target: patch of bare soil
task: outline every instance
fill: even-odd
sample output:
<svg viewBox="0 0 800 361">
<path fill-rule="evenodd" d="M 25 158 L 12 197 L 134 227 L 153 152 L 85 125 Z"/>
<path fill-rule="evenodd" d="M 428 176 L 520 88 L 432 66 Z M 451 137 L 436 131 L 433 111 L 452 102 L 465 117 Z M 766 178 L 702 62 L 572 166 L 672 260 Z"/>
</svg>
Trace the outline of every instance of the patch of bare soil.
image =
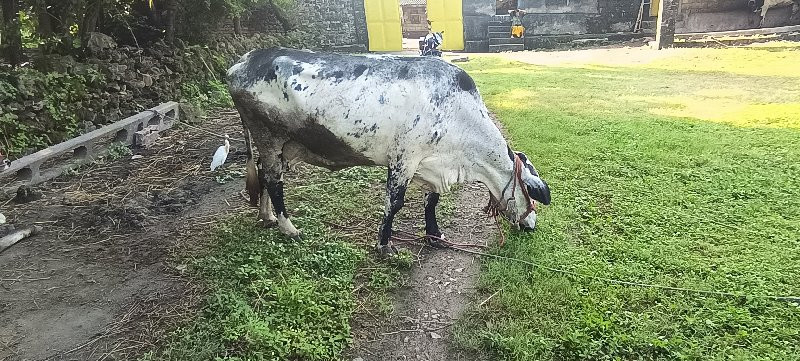
<svg viewBox="0 0 800 361">
<path fill-rule="evenodd" d="M 62 177 L 38 187 L 43 193 L 43 199 L 25 204 L 16 204 L 8 198 L 0 200 L 0 209 L 18 229 L 36 223 L 45 229 L 42 234 L 22 241 L 0 254 L 0 360 L 72 360 L 131 359 L 162 338 L 164 330 L 185 317 L 197 300 L 198 287 L 181 275 L 185 266 L 174 264 L 174 256 L 202 246 L 203 232 L 222 214 L 245 211 L 248 207 L 239 195 L 243 181 L 236 179 L 220 186 L 208 169 L 211 156 L 222 140 L 208 132 L 227 134 L 242 140 L 240 123 L 236 112 L 226 111 L 216 114 L 201 125 L 194 127 L 181 126 L 165 134 L 153 148 L 133 150 L 135 155 L 85 167 L 77 175 Z M 234 141 L 228 164 L 232 171 L 243 162 L 243 144 Z"/>
<path fill-rule="evenodd" d="M 463 316 L 467 306 L 475 301 L 480 302 L 478 293 L 474 286 L 479 270 L 479 260 L 473 255 L 450 249 L 433 249 L 429 247 L 411 244 L 398 244 L 399 248 L 407 248 L 412 252 L 419 255 L 419 261 L 413 265 L 408 285 L 395 294 L 394 311 L 388 320 L 366 316 L 356 318 L 353 325 L 355 338 L 351 358 L 369 361 L 382 360 L 483 360 L 482 356 L 462 351 L 455 347 L 452 330 L 452 325 Z M 466 185 L 455 197 L 455 210 L 449 225 L 442 229 L 447 240 L 459 243 L 484 245 L 495 237 L 496 229 L 492 220 L 487 218 L 481 211 L 486 201 L 486 189 L 480 185 Z M 419 221 L 421 214 L 417 212 L 396 222 L 395 229 L 402 230 L 414 229 L 414 223 Z M 418 210 L 422 207 L 413 207 Z"/>
</svg>

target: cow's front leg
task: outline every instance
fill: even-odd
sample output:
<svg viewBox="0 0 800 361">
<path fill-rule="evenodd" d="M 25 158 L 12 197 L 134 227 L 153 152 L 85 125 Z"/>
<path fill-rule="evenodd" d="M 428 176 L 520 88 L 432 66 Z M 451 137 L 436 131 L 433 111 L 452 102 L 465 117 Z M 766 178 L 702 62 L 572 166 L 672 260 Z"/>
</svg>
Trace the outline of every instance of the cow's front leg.
<svg viewBox="0 0 800 361">
<path fill-rule="evenodd" d="M 269 196 L 269 200 L 264 199 L 268 197 L 262 197 L 262 212 L 267 219 L 264 219 L 265 225 L 268 225 L 268 220 L 274 210 L 278 227 L 281 233 L 293 239 L 302 239 L 301 232 L 294 227 L 287 212 L 284 200 L 284 190 L 283 173 L 286 167 L 286 162 L 283 160 L 281 155 L 269 155 L 262 158 L 262 164 L 263 170 L 261 182 L 263 187 L 262 194 L 264 190 Z"/>
<path fill-rule="evenodd" d="M 425 228 L 427 237 L 427 241 L 430 246 L 437 248 L 443 248 L 444 244 L 440 241 L 445 238 L 439 229 L 435 211 L 440 199 L 440 194 L 435 192 L 426 193 L 424 205 L 425 211 Z"/>
<path fill-rule="evenodd" d="M 376 247 L 379 253 L 383 255 L 390 255 L 397 252 L 389 242 L 392 235 L 392 224 L 395 216 L 404 205 L 404 198 L 410 179 L 405 169 L 395 166 L 390 165 L 388 170 L 386 203 L 383 221 L 379 231 L 379 243 Z"/>
</svg>

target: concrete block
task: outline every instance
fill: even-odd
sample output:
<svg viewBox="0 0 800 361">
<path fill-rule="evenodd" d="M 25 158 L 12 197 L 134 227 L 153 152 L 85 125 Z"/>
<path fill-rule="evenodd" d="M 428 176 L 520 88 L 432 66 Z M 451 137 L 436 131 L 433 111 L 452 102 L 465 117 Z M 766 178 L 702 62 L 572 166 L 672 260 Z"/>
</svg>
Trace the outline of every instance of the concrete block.
<svg viewBox="0 0 800 361">
<path fill-rule="evenodd" d="M 142 130 L 135 133 L 135 145 L 145 148 L 149 148 L 154 145 L 159 137 L 159 125 L 154 125 L 147 127 Z"/>
<path fill-rule="evenodd" d="M 489 51 L 495 53 L 501 52 L 518 51 L 523 51 L 524 49 L 524 44 L 500 44 L 498 45 L 489 45 Z"/>
<path fill-rule="evenodd" d="M 524 38 L 514 38 L 507 37 L 503 38 L 495 38 L 489 39 L 489 45 L 513 44 L 524 44 Z"/>
<path fill-rule="evenodd" d="M 528 14 L 521 20 L 526 29 L 526 36 L 531 35 L 536 35 L 585 34 L 590 33 L 588 26 L 592 20 L 597 16 L 593 14 Z"/>
<path fill-rule="evenodd" d="M 488 52 L 489 48 L 489 42 L 486 40 L 480 40 L 474 41 L 465 41 L 465 52 L 474 53 L 483 53 Z"/>
<path fill-rule="evenodd" d="M 463 20 L 464 22 L 464 36 L 466 41 L 477 40 L 486 40 L 488 36 L 487 30 L 489 26 L 489 16 L 465 16 Z"/>
</svg>

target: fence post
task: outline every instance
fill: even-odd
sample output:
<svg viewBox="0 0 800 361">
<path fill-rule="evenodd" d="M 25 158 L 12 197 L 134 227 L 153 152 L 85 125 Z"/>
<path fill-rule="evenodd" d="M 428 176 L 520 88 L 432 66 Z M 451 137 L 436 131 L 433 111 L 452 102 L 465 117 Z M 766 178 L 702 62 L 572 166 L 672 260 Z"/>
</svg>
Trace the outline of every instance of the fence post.
<svg viewBox="0 0 800 361">
<path fill-rule="evenodd" d="M 664 49 L 672 46 L 674 42 L 675 28 L 675 19 L 677 15 L 677 11 L 680 0 L 661 0 L 659 3 L 658 21 L 657 25 L 655 42 L 658 50 Z"/>
</svg>

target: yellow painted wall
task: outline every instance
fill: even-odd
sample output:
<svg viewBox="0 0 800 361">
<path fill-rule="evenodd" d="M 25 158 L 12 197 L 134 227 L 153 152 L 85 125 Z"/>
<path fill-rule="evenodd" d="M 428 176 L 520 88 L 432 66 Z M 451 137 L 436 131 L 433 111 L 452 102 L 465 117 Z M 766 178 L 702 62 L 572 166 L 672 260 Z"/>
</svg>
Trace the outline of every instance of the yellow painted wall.
<svg viewBox="0 0 800 361">
<path fill-rule="evenodd" d="M 660 0 L 651 0 L 650 11 L 650 16 L 658 17 L 656 16 L 658 16 Z"/>
<path fill-rule="evenodd" d="M 401 22 L 400 9 L 398 0 L 364 0 L 370 51 L 402 51 L 402 27 Z"/>
<path fill-rule="evenodd" d="M 462 16 L 462 0 L 427 0 L 427 4 L 428 18 L 431 22 L 433 32 L 437 32 L 444 31 L 442 49 L 445 50 L 464 50 L 464 36 Z"/>
</svg>

